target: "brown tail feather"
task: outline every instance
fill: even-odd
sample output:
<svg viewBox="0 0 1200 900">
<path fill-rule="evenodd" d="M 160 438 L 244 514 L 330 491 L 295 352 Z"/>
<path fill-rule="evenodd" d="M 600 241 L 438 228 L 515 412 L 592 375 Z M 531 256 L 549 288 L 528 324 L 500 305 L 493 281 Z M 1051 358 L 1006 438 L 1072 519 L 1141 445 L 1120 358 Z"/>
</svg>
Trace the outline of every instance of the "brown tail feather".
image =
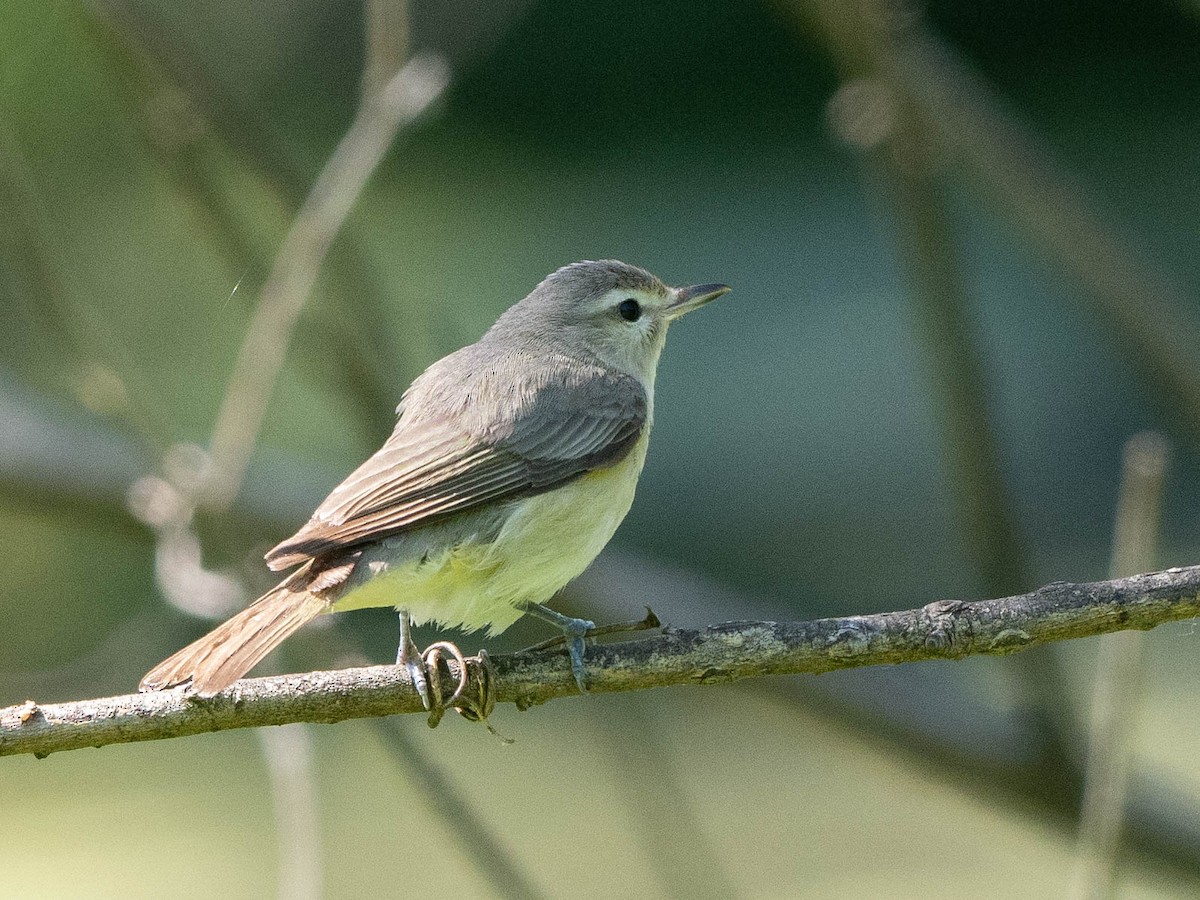
<svg viewBox="0 0 1200 900">
<path fill-rule="evenodd" d="M 189 682 L 195 694 L 206 697 L 216 694 L 240 678 L 288 636 L 328 607 L 329 601 L 307 591 L 310 577 L 307 566 L 292 575 L 244 610 L 155 667 L 141 680 L 140 691 L 157 690 Z"/>
</svg>

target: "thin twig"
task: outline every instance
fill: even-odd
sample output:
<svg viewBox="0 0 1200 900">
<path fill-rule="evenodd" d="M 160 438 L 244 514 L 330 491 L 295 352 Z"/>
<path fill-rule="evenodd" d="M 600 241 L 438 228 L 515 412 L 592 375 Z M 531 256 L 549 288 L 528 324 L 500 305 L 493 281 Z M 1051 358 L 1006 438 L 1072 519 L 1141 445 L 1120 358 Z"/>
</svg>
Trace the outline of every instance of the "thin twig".
<svg viewBox="0 0 1200 900">
<path fill-rule="evenodd" d="M 205 501 L 225 510 L 239 492 L 275 380 L 284 361 L 291 334 L 319 272 L 326 253 L 366 183 L 403 124 L 414 121 L 444 89 L 448 75 L 439 57 L 422 57 L 402 69 L 394 64 L 386 80 L 361 101 L 355 120 L 322 171 L 285 238 L 245 338 L 237 366 L 231 376 L 212 439 L 212 455 L 205 465 L 176 466 L 183 476 L 175 479 L 143 478 L 131 495 L 130 507 L 157 532 L 156 565 L 159 580 L 172 602 L 193 612 L 223 613 L 245 591 L 238 580 L 224 573 L 212 572 L 203 567 L 200 542 L 191 527 L 196 504 Z M 280 843 L 280 894 L 291 898 L 321 895 L 320 840 L 307 734 L 300 727 L 275 734 L 265 734 L 260 745 L 271 773 Z M 199 609 L 191 602 L 198 595 L 217 600 L 215 609 Z M 173 448 L 174 457 L 187 456 L 186 448 Z"/>
<path fill-rule="evenodd" d="M 448 70 L 439 55 L 416 55 L 380 91 L 365 98 L 357 116 L 319 176 L 280 249 L 245 338 L 220 411 L 211 446 L 211 467 L 204 489 L 204 502 L 212 509 L 225 510 L 237 494 L 296 321 L 315 282 L 324 256 L 368 179 L 382 159 L 400 126 L 415 119 L 442 94 L 448 82 Z"/>
<path fill-rule="evenodd" d="M 675 685 L 723 683 L 754 676 L 826 672 L 844 668 L 981 655 L 1003 655 L 1045 643 L 1130 629 L 1147 629 L 1166 622 L 1200 616 L 1200 565 L 1094 584 L 1054 583 L 1026 595 L 971 602 L 945 599 L 908 611 L 790 623 L 733 622 L 698 630 L 669 631 L 654 638 L 595 646 L 588 651 L 589 688 L 597 694 Z M 323 722 L 425 710 L 403 667 L 379 666 L 245 680 L 212 699 L 200 700 L 176 690 L 41 706 L 34 702 L 0 711 L 0 755 L 31 753 L 42 756 L 56 751 L 300 721 Z M 497 700 L 523 708 L 579 692 L 564 652 L 512 655 L 495 657 L 491 676 Z"/>
<path fill-rule="evenodd" d="M 368 96 L 384 88 L 393 75 L 397 72 L 408 57 L 411 31 L 407 0 L 366 0 L 364 7 L 365 35 L 363 78 L 363 95 Z"/>
<path fill-rule="evenodd" d="M 123 0 L 107 0 L 82 6 L 84 24 L 93 35 L 94 47 L 147 111 L 140 118 L 147 135 L 146 145 L 194 208 L 208 238 L 223 251 L 232 273 L 257 272 L 260 259 L 272 259 L 278 247 L 271 228 L 252 227 L 244 215 L 244 197 L 229 195 L 227 173 L 230 159 L 251 178 L 265 199 L 255 207 L 256 214 L 268 212 L 286 227 L 311 190 L 311 173 L 284 149 L 260 108 L 242 101 L 195 60 L 190 47 L 158 19 L 146 16 Z M 313 328 L 296 336 L 307 341 L 305 362 L 320 369 L 342 394 L 343 402 L 373 414 L 361 417 L 373 444 L 382 441 L 388 430 L 378 433 L 387 417 L 375 418 L 394 407 L 395 373 L 403 369 L 397 341 L 383 337 L 388 330 L 363 324 L 382 322 L 383 286 L 373 261 L 355 241 L 345 242 L 322 266 L 334 304 L 323 304 L 313 311 Z"/>
<path fill-rule="evenodd" d="M 1142 682 L 1144 635 L 1134 631 L 1105 635 L 1101 640 L 1097 657 L 1085 783 L 1080 816 L 1078 857 L 1070 896 L 1083 900 L 1101 900 L 1114 895 L 1116 863 L 1129 791 Z M 1118 577 L 1153 566 L 1160 518 L 1162 487 L 1168 460 L 1166 442 L 1157 432 L 1138 434 L 1126 444 L 1114 534 L 1111 575 Z"/>
<path fill-rule="evenodd" d="M 154 529 L 158 537 L 156 560 L 160 584 L 170 602 L 188 612 L 219 619 L 244 602 L 242 585 L 228 574 L 204 568 L 200 543 L 191 526 L 197 505 L 203 503 L 215 510 L 226 512 L 241 488 L 275 382 L 284 361 L 291 335 L 329 248 L 366 183 L 403 125 L 413 122 L 445 90 L 449 73 L 439 55 L 417 56 L 394 75 L 380 91 L 363 98 L 354 121 L 318 177 L 281 246 L 242 345 L 214 427 L 209 453 L 184 445 L 173 447 L 164 460 L 164 468 L 175 469 L 174 478 L 144 477 L 131 490 L 130 507 L 136 516 Z M 195 602 L 197 597 L 209 597 L 208 606 Z"/>
<path fill-rule="evenodd" d="M 397 720 L 375 719 L 371 722 L 382 742 L 431 811 L 446 825 L 448 832 L 463 850 L 463 855 L 493 889 L 498 897 L 536 899 L 545 896 L 532 881 L 503 841 L 501 831 L 488 827 L 449 776 L 436 766 L 419 744 L 412 739 Z M 410 36 L 409 8 L 405 0 L 365 0 L 366 35 L 363 92 L 364 100 L 383 89 L 408 55 Z M 357 379 L 369 383 L 369 379 Z"/>
</svg>

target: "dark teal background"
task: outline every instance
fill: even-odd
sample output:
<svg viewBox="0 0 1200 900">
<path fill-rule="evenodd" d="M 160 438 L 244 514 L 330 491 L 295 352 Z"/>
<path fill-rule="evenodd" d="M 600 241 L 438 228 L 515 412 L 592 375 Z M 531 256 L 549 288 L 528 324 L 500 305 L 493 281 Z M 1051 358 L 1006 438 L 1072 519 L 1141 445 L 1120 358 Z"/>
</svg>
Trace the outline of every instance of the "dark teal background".
<svg viewBox="0 0 1200 900">
<path fill-rule="evenodd" d="M 689 602 L 690 577 L 722 593 L 721 618 L 851 615 L 987 594 L 964 534 L 894 205 L 867 159 L 831 134 L 826 107 L 841 81 L 828 45 L 779 3 L 570 3 L 416 3 L 415 47 L 445 51 L 453 72 L 448 95 L 388 153 L 335 244 L 292 343 L 238 512 L 199 520 L 208 564 L 232 567 L 257 589 L 270 583 L 258 559 L 384 437 L 403 387 L 431 361 L 470 341 L 553 267 L 581 258 L 620 257 L 677 284 L 723 280 L 735 291 L 674 329 L 659 374 L 655 436 L 637 501 L 602 568 L 568 599 L 580 611 L 630 565 L 617 605 L 636 615 L 647 601 L 673 625 L 706 625 L 712 608 Z M 362 15 L 355 3 L 0 4 L 0 445 L 0 705 L 128 692 L 148 667 L 205 628 L 165 606 L 154 583 L 152 537 L 124 511 L 123 490 L 175 441 L 207 443 L 239 344 L 288 222 L 353 116 L 360 90 Z M 758 684 L 560 703 L 525 715 L 501 708 L 494 723 L 519 741 L 507 749 L 457 720 L 432 733 L 406 721 L 412 741 L 447 771 L 543 889 L 559 896 L 614 896 L 602 874 L 623 866 L 630 896 L 675 896 L 669 872 L 706 873 L 712 895 L 796 896 L 1060 896 L 1071 869 L 1071 813 L 989 782 L 994 766 L 1029 758 L 1026 698 L 1006 661 L 975 660 L 903 672 L 830 675 L 798 698 Z M 1138 430 L 1163 429 L 1172 443 L 1159 564 L 1195 563 L 1200 482 L 1188 413 L 1140 372 L 1147 353 L 1096 314 L 1085 289 L 951 153 L 934 155 L 935 193 L 945 204 L 983 371 L 1002 473 L 1025 547 L 1029 583 L 1106 578 L 1122 446 Z M 1200 309 L 1200 106 L 1196 102 L 1200 22 L 1195 4 L 932 3 L 926 22 L 1130 253 L 1185 298 L 1164 325 L 1190 335 Z M 89 895 L 270 894 L 276 881 L 270 799 L 252 735 L 227 735 L 0 765 L 0 792 L 29 799 L 27 814 L 0 816 L 0 858 L 20 895 L 76 893 L 85 868 Z M 478 892 L 487 888 L 364 723 L 348 723 L 313 733 L 329 896 L 358 896 L 400 883 Z M 1194 626 L 1174 624 L 1151 634 L 1137 754 L 1139 802 L 1200 803 Z M 1131 855 L 1121 896 L 1185 896 L 1194 893 L 1200 857 Z M 683 797 L 683 810 L 658 818 L 616 784 L 642 758 Z M 1085 720 L 1094 646 L 1058 647 L 1064 706 Z M 374 610 L 343 617 L 342 628 L 381 662 L 395 651 L 392 618 Z M 299 636 L 280 663 L 296 669 L 338 665 L 317 636 Z M 186 848 L 192 862 L 128 871 L 128 855 L 142 846 Z M 445 857 L 413 863 L 408 816 Z M 543 635 L 525 622 L 493 644 L 500 650 Z M 977 774 L 962 781 L 938 771 L 947 758 Z M 676 589 L 638 593 L 665 569 Z"/>
</svg>

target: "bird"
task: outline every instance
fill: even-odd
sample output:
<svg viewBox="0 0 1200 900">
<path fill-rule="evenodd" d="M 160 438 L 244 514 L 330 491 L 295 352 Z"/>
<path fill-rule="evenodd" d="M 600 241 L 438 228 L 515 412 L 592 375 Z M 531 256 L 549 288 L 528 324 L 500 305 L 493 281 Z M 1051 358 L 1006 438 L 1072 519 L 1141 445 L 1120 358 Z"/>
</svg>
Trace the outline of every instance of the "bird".
<svg viewBox="0 0 1200 900">
<path fill-rule="evenodd" d="M 588 566 L 609 541 L 631 507 L 653 424 L 655 376 L 670 323 L 730 291 L 728 285 L 712 283 L 675 288 L 640 267 L 608 259 L 573 263 L 557 269 L 506 311 L 479 340 L 433 363 L 402 395 L 395 428 L 381 448 L 331 491 L 303 527 L 264 556 L 271 571 L 291 573 L 245 609 L 153 668 L 140 682 L 142 692 L 182 686 L 192 694 L 208 698 L 231 686 L 291 634 L 320 614 L 372 607 L 394 607 L 399 613 L 400 640 L 396 664 L 405 666 L 428 709 L 431 702 L 426 664 L 412 639 L 411 627 L 424 623 L 499 634 L 527 612 L 562 629 L 580 692 L 586 691 L 585 638 L 595 624 L 554 611 L 545 603 Z"/>
</svg>

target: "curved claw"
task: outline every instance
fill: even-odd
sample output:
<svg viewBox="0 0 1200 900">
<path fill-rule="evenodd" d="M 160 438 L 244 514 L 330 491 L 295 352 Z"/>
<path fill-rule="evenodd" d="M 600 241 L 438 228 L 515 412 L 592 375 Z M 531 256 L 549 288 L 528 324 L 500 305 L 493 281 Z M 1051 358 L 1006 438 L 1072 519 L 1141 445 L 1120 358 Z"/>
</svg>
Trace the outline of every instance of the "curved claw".
<svg viewBox="0 0 1200 900">
<path fill-rule="evenodd" d="M 470 721 L 482 722 L 493 734 L 506 743 L 512 742 L 498 733 L 487 720 L 495 705 L 496 700 L 493 668 L 485 651 L 481 649 L 478 656 L 468 659 L 456 645 L 448 641 L 439 641 L 428 646 L 424 652 L 419 651 L 411 637 L 411 620 L 406 611 L 400 611 L 400 644 L 397 656 L 397 665 L 403 665 L 429 716 L 428 723 L 431 728 L 439 724 L 446 710 L 452 707 Z M 441 683 L 443 654 L 452 657 L 456 666 L 457 684 L 454 691 L 448 698 L 444 696 Z"/>
<path fill-rule="evenodd" d="M 426 703 L 426 708 L 429 712 L 428 724 L 432 729 L 438 725 L 447 708 L 453 707 L 469 686 L 469 678 L 467 661 L 461 650 L 453 643 L 446 641 L 439 641 L 427 647 L 422 657 L 422 661 L 426 669 L 431 687 L 432 703 Z M 443 651 L 449 653 L 456 661 L 458 668 L 458 684 L 452 695 L 447 699 L 443 697 L 441 686 L 440 664 Z"/>
</svg>

